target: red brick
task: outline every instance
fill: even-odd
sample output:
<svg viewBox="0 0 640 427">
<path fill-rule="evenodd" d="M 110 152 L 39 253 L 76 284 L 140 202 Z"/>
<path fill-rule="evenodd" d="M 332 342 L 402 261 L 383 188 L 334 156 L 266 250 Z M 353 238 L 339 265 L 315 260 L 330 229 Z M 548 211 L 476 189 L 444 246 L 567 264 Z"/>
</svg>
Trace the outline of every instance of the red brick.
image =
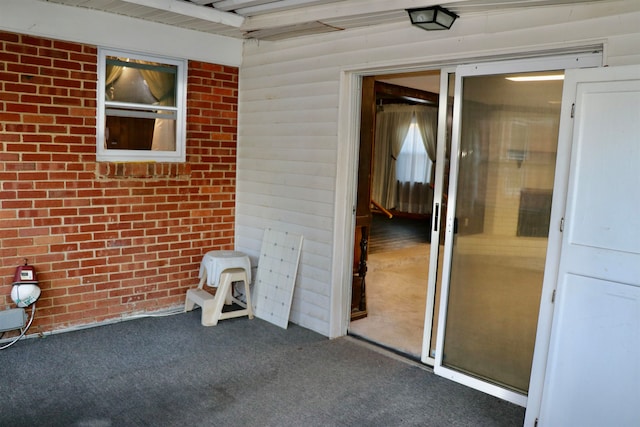
<svg viewBox="0 0 640 427">
<path fill-rule="evenodd" d="M 91 241 L 93 237 L 91 233 L 83 233 L 79 234 L 69 234 L 65 236 L 65 242 L 68 243 Z"/>
<path fill-rule="evenodd" d="M 69 96 L 69 89 L 63 87 L 55 86 L 40 86 L 38 89 L 38 94 L 42 95 L 61 96 Z"/>
<path fill-rule="evenodd" d="M 59 218 L 52 218 L 48 217 L 46 218 L 34 218 L 33 221 L 34 226 L 57 226 L 61 224 L 62 220 Z"/>
<path fill-rule="evenodd" d="M 39 66 L 50 67 L 53 61 L 49 58 L 42 56 L 21 55 L 20 59 L 22 64 L 27 64 Z"/>
<path fill-rule="evenodd" d="M 39 105 L 39 112 L 42 114 L 48 114 L 56 116 L 56 121 L 58 124 L 61 120 L 65 120 L 69 114 L 69 107 L 64 107 L 52 105 Z"/>
<path fill-rule="evenodd" d="M 19 236 L 22 237 L 31 237 L 47 235 L 48 237 L 49 232 L 49 228 L 39 227 L 34 227 L 32 228 L 23 228 L 19 230 Z"/>
<path fill-rule="evenodd" d="M 42 311 L 34 330 L 53 330 L 67 325 L 97 322 L 139 310 L 176 306 L 183 300 L 186 287 L 196 285 L 199 261 L 206 249 L 233 249 L 233 222 L 235 183 L 235 153 L 237 117 L 237 68 L 189 61 L 187 164 L 150 163 L 124 164 L 95 163 L 97 48 L 89 45 L 0 32 L 0 40 L 9 40 L 10 47 L 0 41 L 0 101 L 3 111 L 0 115 L 0 168 L 2 215 L 1 225 L 9 234 L 0 234 L 0 255 L 7 260 L 26 253 L 39 262 L 39 278 L 48 284 L 42 300 Z M 41 67 L 51 61 L 66 68 Z M 223 101 L 228 104 L 212 104 L 210 100 Z"/>
<path fill-rule="evenodd" d="M 18 61 L 17 63 L 10 63 L 6 64 L 6 71 L 13 73 L 32 75 L 37 75 L 39 70 L 38 66 L 32 65 L 27 65 Z M 30 88 L 35 90 L 35 85 Z"/>
<path fill-rule="evenodd" d="M 132 295 L 121 298 L 121 302 L 124 304 L 133 303 L 144 300 L 146 295 L 142 294 L 138 294 L 136 295 Z"/>
<path fill-rule="evenodd" d="M 53 67 L 56 68 L 71 70 L 81 70 L 82 66 L 78 62 L 60 59 L 53 59 Z M 70 80 L 60 80 L 59 82 L 55 82 L 56 85 L 63 83 L 64 84 L 72 84 L 75 86 L 80 84 L 76 81 Z"/>
</svg>

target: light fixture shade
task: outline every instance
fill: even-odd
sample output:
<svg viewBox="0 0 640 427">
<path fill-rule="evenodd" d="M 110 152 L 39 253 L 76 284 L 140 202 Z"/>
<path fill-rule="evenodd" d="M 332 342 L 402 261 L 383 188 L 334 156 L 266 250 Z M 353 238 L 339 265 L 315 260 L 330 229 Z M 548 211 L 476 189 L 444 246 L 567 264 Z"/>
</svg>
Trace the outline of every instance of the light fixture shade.
<svg viewBox="0 0 640 427">
<path fill-rule="evenodd" d="M 426 30 L 444 30 L 450 28 L 458 16 L 454 13 L 440 6 L 434 6 L 430 7 L 411 9 L 407 9 L 412 24 Z"/>
</svg>

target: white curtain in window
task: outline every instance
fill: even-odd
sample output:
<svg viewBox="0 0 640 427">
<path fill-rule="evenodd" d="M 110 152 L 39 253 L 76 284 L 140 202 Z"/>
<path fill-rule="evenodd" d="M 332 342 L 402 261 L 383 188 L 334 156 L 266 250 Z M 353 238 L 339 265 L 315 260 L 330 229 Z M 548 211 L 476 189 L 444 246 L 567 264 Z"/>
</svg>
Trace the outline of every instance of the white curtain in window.
<svg viewBox="0 0 640 427">
<path fill-rule="evenodd" d="M 395 208 L 397 196 L 396 173 L 396 162 L 414 115 L 414 106 L 408 105 L 387 105 L 376 114 L 376 125 L 372 181 L 372 199 L 388 210 Z"/>
<path fill-rule="evenodd" d="M 438 110 L 436 107 L 428 107 L 426 108 L 417 108 L 415 114 L 416 122 L 421 135 L 424 146 L 428 156 L 432 163 L 435 163 L 436 157 L 437 118 Z M 432 167 L 431 170 L 429 182 L 433 182 L 434 172 L 435 168 Z"/>
<path fill-rule="evenodd" d="M 106 66 L 105 89 L 105 95 L 107 100 L 112 100 L 114 96 L 113 84 L 122 74 L 124 67 L 115 65 L 107 64 Z M 104 146 L 103 144 L 104 149 L 108 149 L 107 141 L 109 138 L 109 129 L 105 125 L 105 131 Z"/>
<path fill-rule="evenodd" d="M 396 173 L 397 183 L 397 209 L 404 212 L 423 214 L 431 212 L 432 196 L 432 190 L 430 185 L 432 173 L 432 162 L 427 152 L 427 146 L 435 151 L 435 133 L 433 129 L 434 123 L 424 120 L 430 116 L 427 112 L 416 109 L 413 120 L 397 161 Z M 423 135 L 431 139 L 429 144 L 425 143 Z"/>
<path fill-rule="evenodd" d="M 175 105 L 174 92 L 175 94 L 175 74 L 144 69 L 140 69 L 140 71 L 154 97 L 158 100 L 158 105 L 171 106 Z M 175 120 L 169 119 L 156 119 L 155 121 L 153 137 L 151 149 L 157 151 L 171 151 L 175 150 L 176 135 L 175 124 Z"/>
<path fill-rule="evenodd" d="M 121 76 L 124 67 L 115 65 L 108 64 L 106 67 L 105 92 L 107 97 L 111 98 L 109 87 Z"/>
</svg>

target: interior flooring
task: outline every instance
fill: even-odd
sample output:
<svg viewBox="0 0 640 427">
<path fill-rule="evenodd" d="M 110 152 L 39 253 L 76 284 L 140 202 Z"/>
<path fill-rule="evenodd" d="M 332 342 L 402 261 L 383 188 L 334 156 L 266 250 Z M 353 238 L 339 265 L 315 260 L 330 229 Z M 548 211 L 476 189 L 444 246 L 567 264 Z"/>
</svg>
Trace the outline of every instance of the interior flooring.
<svg viewBox="0 0 640 427">
<path fill-rule="evenodd" d="M 396 217 L 389 219 L 381 215 L 374 215 L 369 242 L 368 270 L 366 280 L 367 317 L 351 322 L 349 329 L 349 333 L 416 359 L 420 359 L 423 338 L 430 244 L 428 243 L 429 233 L 429 219 L 420 220 Z"/>
<path fill-rule="evenodd" d="M 417 359 L 420 358 L 423 336 L 427 285 L 429 244 L 420 244 L 409 247 L 369 255 L 368 270 L 366 278 L 367 317 L 351 322 L 349 329 L 349 333 Z"/>
</svg>

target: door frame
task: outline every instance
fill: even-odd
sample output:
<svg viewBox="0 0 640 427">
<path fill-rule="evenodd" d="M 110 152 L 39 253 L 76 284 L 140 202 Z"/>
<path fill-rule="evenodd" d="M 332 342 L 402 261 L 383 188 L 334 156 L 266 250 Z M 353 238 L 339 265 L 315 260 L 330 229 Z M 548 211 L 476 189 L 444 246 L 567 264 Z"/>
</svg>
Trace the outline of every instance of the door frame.
<svg viewBox="0 0 640 427">
<path fill-rule="evenodd" d="M 443 199 L 445 195 L 444 188 L 445 160 L 447 148 L 447 125 L 449 106 L 449 75 L 455 72 L 456 66 L 440 67 L 440 87 L 438 109 L 438 125 L 436 139 L 436 160 L 435 164 L 433 202 L 431 221 L 431 232 L 427 291 L 421 357 L 421 362 L 433 366 L 435 362 L 435 357 L 431 355 L 432 332 L 436 303 L 436 294 L 438 274 L 442 272 L 437 269 L 439 265 L 441 228 L 444 222 L 440 220 L 444 214 Z"/>
</svg>

